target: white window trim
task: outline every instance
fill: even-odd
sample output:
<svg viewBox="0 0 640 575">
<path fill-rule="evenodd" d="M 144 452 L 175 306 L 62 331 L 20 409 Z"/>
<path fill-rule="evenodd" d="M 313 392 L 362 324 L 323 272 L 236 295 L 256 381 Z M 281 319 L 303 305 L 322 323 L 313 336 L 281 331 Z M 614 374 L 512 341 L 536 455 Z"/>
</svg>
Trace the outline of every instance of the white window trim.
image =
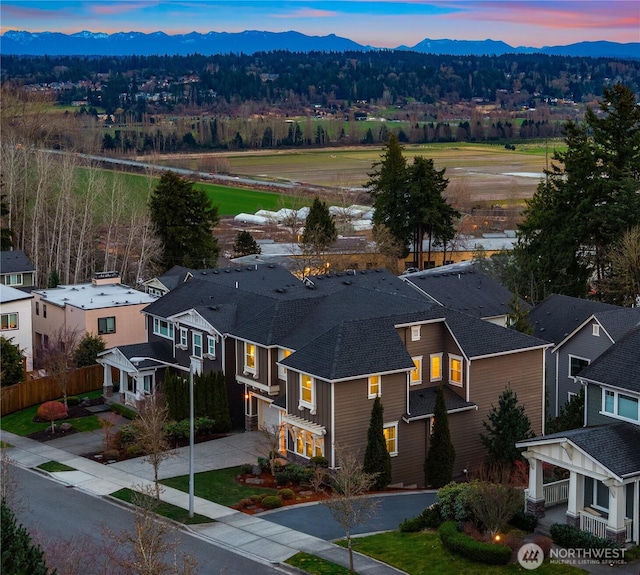
<svg viewBox="0 0 640 575">
<path fill-rule="evenodd" d="M 600 325 L 597 323 L 593 323 L 592 326 L 592 335 L 596 337 L 599 337 L 600 335 Z"/>
<path fill-rule="evenodd" d="M 206 340 L 206 350 L 204 356 L 210 359 L 216 359 L 216 340 L 215 336 L 207 335 Z M 211 353 L 211 349 L 213 349 L 213 353 Z"/>
<path fill-rule="evenodd" d="M 174 325 L 172 322 L 155 317 L 154 316 L 153 325 L 153 334 L 167 339 L 174 340 Z M 161 332 L 160 327 L 162 323 L 167 323 L 167 333 L 166 335 Z"/>
<path fill-rule="evenodd" d="M 442 379 L 443 365 L 442 361 L 443 359 L 443 353 L 437 353 L 435 354 L 430 354 L 429 365 L 429 373 L 430 381 L 441 381 Z M 435 379 L 432 375 L 432 361 L 434 357 L 438 357 L 440 361 L 440 373 L 439 377 L 435 377 Z"/>
<path fill-rule="evenodd" d="M 368 399 L 374 399 L 377 397 L 381 397 L 382 393 L 381 385 L 382 381 L 381 375 L 377 374 L 378 375 L 369 376 L 367 381 L 368 389 Z M 372 380 L 375 376 L 378 380 L 377 384 L 378 388 L 378 392 L 373 394 L 371 390 L 372 388 Z"/>
<path fill-rule="evenodd" d="M 640 398 L 636 397 L 630 392 L 620 392 L 620 391 L 602 387 L 602 397 L 600 414 L 612 418 L 637 424 L 640 422 Z M 633 419 L 622 416 L 618 414 L 619 400 L 620 395 L 636 399 L 638 403 L 638 419 Z M 607 391 L 613 393 L 613 403 L 614 411 L 613 413 L 605 410 L 605 405 L 606 395 Z"/>
<path fill-rule="evenodd" d="M 2 328 L 2 331 L 7 331 L 18 330 L 19 328 L 19 313 L 17 312 L 6 312 L 8 313 L 3 313 L 0 315 L 4 316 L 2 317 L 7 316 L 7 326 L 6 328 Z M 15 327 L 11 327 L 10 320 L 10 316 L 15 316 Z"/>
<path fill-rule="evenodd" d="M 316 435 L 309 431 L 299 428 L 290 428 L 289 430 L 293 446 L 292 452 L 299 456 L 306 459 L 319 455 L 324 455 L 324 437 Z M 307 438 L 310 438 L 313 443 L 312 453 L 313 453 L 311 457 L 306 454 Z M 302 436 L 302 452 L 298 452 L 298 436 Z"/>
<path fill-rule="evenodd" d="M 243 353 L 244 375 L 248 374 L 257 375 L 258 361 L 258 350 L 257 345 L 253 344 L 249 342 L 244 342 L 243 349 Z M 252 345 L 254 348 L 254 367 L 247 366 L 247 356 L 248 346 Z"/>
<path fill-rule="evenodd" d="M 464 380 L 464 362 L 463 357 L 453 354 L 448 354 L 448 376 L 449 384 L 458 387 L 462 387 Z M 454 381 L 451 376 L 452 374 L 452 364 L 453 360 L 458 360 L 460 363 L 460 382 Z"/>
<path fill-rule="evenodd" d="M 24 277 L 22 273 L 10 273 L 5 276 L 5 285 L 10 286 L 18 286 L 23 285 L 24 281 Z M 13 278 L 14 276 L 17 280 L 15 282 L 11 282 L 10 279 Z"/>
<path fill-rule="evenodd" d="M 203 334 L 201 332 L 197 332 L 193 331 L 192 334 L 192 356 L 201 359 L 203 358 L 204 350 Z M 196 354 L 196 339 L 198 336 L 200 339 L 200 355 Z"/>
<path fill-rule="evenodd" d="M 412 369 L 409 373 L 409 379 L 410 385 L 418 385 L 422 384 L 423 380 L 423 356 L 421 355 L 412 357 L 415 366 L 416 359 L 419 363 L 418 366 L 418 379 L 414 382 L 411 377 Z"/>
<path fill-rule="evenodd" d="M 422 326 L 419 325 L 415 326 L 411 326 L 411 341 L 420 341 L 421 337 L 421 327 Z"/>
<path fill-rule="evenodd" d="M 576 376 L 571 374 L 571 362 L 572 358 L 587 362 L 587 365 L 589 365 L 591 360 L 590 359 L 571 354 L 568 354 L 568 368 L 567 366 L 568 372 L 568 377 L 574 380 L 575 381 L 576 380 Z"/>
<path fill-rule="evenodd" d="M 398 421 L 394 422 L 390 422 L 383 425 L 383 429 L 387 429 L 394 428 L 395 430 L 395 440 L 394 438 L 395 446 L 395 450 L 388 453 L 392 457 L 397 456 L 399 452 L 398 449 Z M 386 444 L 386 437 L 385 442 Z"/>
<path fill-rule="evenodd" d="M 288 355 L 284 355 L 288 352 L 289 355 L 293 352 L 288 349 L 282 348 L 278 348 L 278 361 L 281 361 L 287 357 Z M 282 380 L 286 380 L 287 368 L 281 365 L 278 365 L 278 378 Z"/>
<path fill-rule="evenodd" d="M 177 346 L 180 349 L 186 350 L 188 347 L 188 329 L 186 328 L 180 327 L 179 330 L 179 342 Z"/>
<path fill-rule="evenodd" d="M 305 408 L 310 410 L 313 416 L 316 412 L 316 382 L 314 378 L 308 374 L 299 374 L 299 404 L 298 409 L 303 409 Z M 311 382 L 311 401 L 309 402 L 303 400 L 303 387 L 302 385 L 303 377 L 309 377 Z"/>
</svg>

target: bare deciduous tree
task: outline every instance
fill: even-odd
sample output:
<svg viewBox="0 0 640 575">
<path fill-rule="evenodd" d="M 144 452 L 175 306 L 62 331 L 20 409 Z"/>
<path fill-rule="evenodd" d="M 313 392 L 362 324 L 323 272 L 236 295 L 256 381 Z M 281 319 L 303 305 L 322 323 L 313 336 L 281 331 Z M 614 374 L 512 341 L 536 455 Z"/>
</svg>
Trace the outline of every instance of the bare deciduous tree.
<svg viewBox="0 0 640 575">
<path fill-rule="evenodd" d="M 74 353 L 79 341 L 79 331 L 77 328 L 71 329 L 60 327 L 51 334 L 48 340 L 48 344 L 39 351 L 39 363 L 54 380 L 58 386 L 62 395 L 65 408 L 68 407 L 67 400 L 67 391 L 70 371 L 74 365 Z"/>
<path fill-rule="evenodd" d="M 271 475 L 275 477 L 276 467 L 276 462 L 279 456 L 280 443 L 282 438 L 283 428 L 283 424 L 272 424 L 259 428 L 263 435 L 263 440 L 267 453 L 267 457 L 269 462 Z"/>
<path fill-rule="evenodd" d="M 332 516 L 341 526 L 344 530 L 349 554 L 349 569 L 352 574 L 354 570 L 352 540 L 352 531 L 353 527 L 364 522 L 376 512 L 380 500 L 365 496 L 375 481 L 375 474 L 364 472 L 362 464 L 357 454 L 335 446 L 339 466 L 335 471 L 332 480 L 332 494 L 330 498 L 322 503 L 328 508 Z"/>
<path fill-rule="evenodd" d="M 137 404 L 138 416 L 133 422 L 137 432 L 137 441 L 144 452 L 146 458 L 151 464 L 154 471 L 155 493 L 156 500 L 160 500 L 160 486 L 158 476 L 159 467 L 162 462 L 174 456 L 166 437 L 165 426 L 168 420 L 167 416 L 168 410 L 163 397 L 159 393 L 154 393 L 141 400 Z"/>
<path fill-rule="evenodd" d="M 523 490 L 504 483 L 476 482 L 470 492 L 469 504 L 475 518 L 480 521 L 483 526 L 493 539 L 499 531 L 503 529 L 512 518 L 518 510 L 522 508 L 523 496 Z"/>
</svg>

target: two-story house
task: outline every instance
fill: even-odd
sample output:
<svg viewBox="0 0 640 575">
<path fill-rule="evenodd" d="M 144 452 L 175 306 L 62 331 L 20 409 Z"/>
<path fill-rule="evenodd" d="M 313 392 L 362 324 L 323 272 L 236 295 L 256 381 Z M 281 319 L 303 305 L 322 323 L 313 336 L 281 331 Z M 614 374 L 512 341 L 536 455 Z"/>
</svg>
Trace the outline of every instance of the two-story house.
<svg viewBox="0 0 640 575">
<path fill-rule="evenodd" d="M 595 313 L 623 309 L 618 306 L 564 295 L 552 294 L 534 306 L 530 311 L 528 317 L 529 323 L 534 327 L 533 336 L 551 343 L 557 346 L 578 329 Z M 559 372 L 558 360 L 562 353 L 553 353 L 554 346 L 550 346 L 547 352 L 545 377 L 549 416 L 551 418 L 557 417 L 560 409 L 570 398 L 569 392 L 575 393 L 576 389 L 571 384 L 573 379 L 562 389 L 559 388 L 559 380 L 562 380 L 561 384 L 566 384 L 567 378 L 575 378 L 577 364 L 574 360 L 574 372 L 570 376 L 568 371 Z M 579 352 L 575 357 L 582 357 L 583 352 Z M 595 359 L 594 355 L 588 359 Z"/>
<path fill-rule="evenodd" d="M 33 295 L 0 283 L 0 335 L 9 340 L 15 345 L 19 346 L 25 360 L 25 369 L 28 373 L 33 370 L 32 314 L 31 302 Z"/>
<path fill-rule="evenodd" d="M 29 292 L 36 286 L 36 269 L 24 251 L 20 250 L 9 250 L 0 252 L 0 284 L 23 290 Z"/>
<path fill-rule="evenodd" d="M 640 327 L 635 327 L 582 370 L 577 377 L 578 382 L 585 386 L 585 427 L 518 442 L 517 446 L 526 449 L 524 453 L 530 464 L 530 473 L 527 506 L 531 512 L 544 517 L 546 507 L 558 504 L 566 504 L 566 522 L 599 536 L 609 538 L 620 543 L 640 542 Z M 543 477 L 543 464 L 555 465 L 569 471 L 569 478 L 560 482 L 545 483 Z M 566 496 L 559 495 L 564 491 Z"/>
<path fill-rule="evenodd" d="M 147 341 L 145 319 L 141 314 L 141 310 L 158 298 L 121 284 L 119 275 L 114 272 L 101 272 L 94 275 L 91 283 L 59 286 L 54 288 L 33 291 L 32 311 L 35 353 L 37 358 L 38 350 L 49 345 L 50 339 L 60 335 L 61 330 L 70 333 L 75 332 L 78 338 L 82 338 L 87 332 L 99 335 L 104 339 L 107 347 Z"/>
<path fill-rule="evenodd" d="M 384 407 L 387 444 L 393 460 L 393 482 L 400 485 L 424 485 L 423 465 L 428 446 L 437 386 L 444 385 L 456 455 L 455 474 L 462 477 L 484 459 L 479 435 L 483 430 L 482 423 L 505 387 L 510 384 L 527 411 L 536 434 L 541 432 L 544 413 L 543 377 L 546 342 L 436 305 L 384 269 L 311 276 L 303 282 L 275 265 L 256 265 L 239 268 L 199 272 L 145 309 L 149 335 L 148 343 L 111 349 L 101 355 L 107 388 L 116 376 L 130 403 L 159 384 L 167 365 L 180 366 L 181 372 L 221 370 L 225 373 L 233 426 L 248 429 L 271 427 L 281 430 L 281 451 L 287 458 L 306 460 L 321 453 L 336 467 L 335 444 L 364 453 L 373 398 L 380 395 Z"/>
</svg>

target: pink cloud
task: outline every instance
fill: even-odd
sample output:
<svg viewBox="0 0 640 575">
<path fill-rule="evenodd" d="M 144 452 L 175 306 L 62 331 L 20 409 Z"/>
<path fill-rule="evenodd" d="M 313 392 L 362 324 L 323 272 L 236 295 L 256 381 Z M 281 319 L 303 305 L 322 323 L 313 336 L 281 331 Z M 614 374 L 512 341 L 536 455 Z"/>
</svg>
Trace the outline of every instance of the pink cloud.
<svg viewBox="0 0 640 575">
<path fill-rule="evenodd" d="M 152 7 L 158 4 L 155 2 L 137 3 L 123 2 L 113 4 L 105 4 L 101 5 L 91 4 L 91 12 L 98 15 L 110 15 L 121 14 L 140 10 L 141 9 Z"/>
<path fill-rule="evenodd" d="M 338 15 L 338 13 L 334 11 L 306 8 L 302 8 L 289 12 L 286 14 L 278 14 L 272 16 L 275 18 L 319 18 L 334 17 Z"/>
<path fill-rule="evenodd" d="M 29 19 L 33 18 L 37 19 L 44 18 L 57 18 L 61 15 L 61 10 L 46 10 L 35 8 L 12 5 L 5 5 L 2 9 L 3 18 Z"/>
</svg>

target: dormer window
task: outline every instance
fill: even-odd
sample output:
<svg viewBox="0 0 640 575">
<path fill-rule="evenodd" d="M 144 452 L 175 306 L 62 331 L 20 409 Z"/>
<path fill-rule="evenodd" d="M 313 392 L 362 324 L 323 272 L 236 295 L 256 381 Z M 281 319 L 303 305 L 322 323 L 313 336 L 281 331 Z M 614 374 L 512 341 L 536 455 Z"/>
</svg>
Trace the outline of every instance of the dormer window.
<svg viewBox="0 0 640 575">
<path fill-rule="evenodd" d="M 600 325 L 596 323 L 592 324 L 592 335 L 598 337 L 599 337 L 600 333 Z"/>
<path fill-rule="evenodd" d="M 419 341 L 421 337 L 421 327 L 422 326 L 419 325 L 415 326 L 411 326 L 411 341 Z"/>
</svg>

